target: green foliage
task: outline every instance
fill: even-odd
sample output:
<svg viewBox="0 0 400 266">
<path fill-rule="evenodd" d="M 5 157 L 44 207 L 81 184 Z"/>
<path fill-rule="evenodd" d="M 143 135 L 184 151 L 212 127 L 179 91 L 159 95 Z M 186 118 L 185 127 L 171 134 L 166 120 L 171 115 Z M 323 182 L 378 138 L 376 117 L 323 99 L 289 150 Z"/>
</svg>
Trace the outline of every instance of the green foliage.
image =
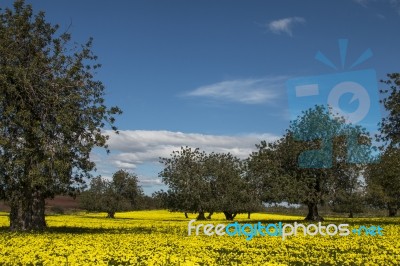
<svg viewBox="0 0 400 266">
<path fill-rule="evenodd" d="M 362 169 L 358 169 L 357 165 L 352 167 L 342 168 L 339 175 L 336 176 L 335 181 L 330 194 L 330 205 L 333 211 L 342 213 L 344 212 L 349 213 L 349 217 L 352 218 L 354 213 L 358 213 L 363 212 L 365 203 L 365 188 L 360 176 L 363 172 Z"/>
<path fill-rule="evenodd" d="M 296 160 L 296 155 L 290 156 L 281 151 L 286 150 L 294 151 L 295 146 L 291 144 L 291 149 L 288 148 L 284 138 L 281 139 L 274 142 L 268 143 L 265 141 L 261 141 L 261 143 L 256 145 L 258 150 L 250 155 L 247 161 L 247 178 L 249 181 L 250 185 L 253 189 L 253 193 L 256 193 L 257 197 L 264 202 L 269 203 L 276 203 L 284 201 L 290 201 L 287 192 L 283 189 L 289 177 L 286 172 L 287 167 L 295 167 L 297 161 Z M 294 154 L 298 154 L 298 152 L 294 152 Z"/>
<path fill-rule="evenodd" d="M 164 200 L 166 207 L 173 211 L 181 211 L 186 212 L 199 213 L 201 218 L 204 212 L 224 212 L 227 219 L 232 219 L 238 213 L 254 211 L 261 204 L 251 192 L 252 188 L 245 176 L 245 165 L 241 160 L 230 154 L 218 153 L 207 154 L 199 149 L 194 149 L 187 147 L 183 148 L 179 151 L 174 151 L 169 158 L 160 158 L 165 167 L 163 171 L 159 174 L 162 178 L 164 183 L 170 187 L 167 192 L 160 191 L 155 196 Z"/>
<path fill-rule="evenodd" d="M 249 159 L 249 172 L 260 186 L 262 193 L 262 199 L 267 202 L 305 203 L 310 209 L 306 219 L 319 220 L 317 205 L 323 203 L 339 199 L 339 195 L 348 195 L 343 192 L 347 189 L 350 194 L 349 199 L 357 194 L 352 193 L 357 190 L 356 181 L 363 168 L 363 164 L 352 164 L 348 163 L 349 156 L 367 160 L 370 156 L 370 149 L 351 149 L 348 139 L 357 136 L 365 144 L 369 143 L 368 133 L 360 127 L 345 124 L 343 119 L 332 117 L 328 110 L 322 106 L 317 106 L 303 112 L 296 120 L 292 121 L 286 134 L 280 139 L 272 143 L 261 142 L 257 151 L 252 154 Z M 341 196 L 342 202 L 345 198 Z M 349 183 L 353 187 L 348 187 Z"/>
<path fill-rule="evenodd" d="M 83 209 L 90 211 L 103 212 L 107 212 L 109 218 L 114 218 L 114 214 L 119 211 L 126 211 L 136 209 L 141 197 L 143 197 L 143 193 L 142 190 L 138 184 L 137 176 L 124 170 L 120 170 L 113 174 L 112 181 L 111 181 L 98 177 L 92 179 L 89 189 L 81 194 L 80 200 L 80 204 Z"/>
<path fill-rule="evenodd" d="M 91 51 L 92 39 L 80 47 L 70 45 L 71 34 L 58 32 L 59 26 L 46 23 L 44 11 L 34 14 L 31 5 L 25 5 L 24 0 L 19 0 L 14 3 L 14 10 L 7 8 L 0 13 L 0 179 L 1 197 L 11 202 L 11 228 L 28 230 L 34 222 L 34 218 L 39 216 L 43 227 L 44 219 L 44 199 L 62 193 L 76 194 L 84 185 L 84 180 L 90 177 L 95 165 L 90 159 L 89 155 L 93 147 L 98 146 L 107 148 L 106 141 L 108 137 L 102 133 L 102 129 L 108 125 L 115 130 L 114 115 L 121 113 L 118 107 L 108 108 L 104 103 L 104 85 L 99 81 L 94 79 L 95 70 L 101 66 L 95 62 L 97 58 Z M 35 206 L 32 202 L 40 202 Z"/>
<path fill-rule="evenodd" d="M 390 145 L 398 146 L 400 142 L 400 73 L 392 73 L 387 75 L 388 79 L 381 81 L 389 87 L 380 91 L 384 98 L 382 101 L 384 107 L 387 112 L 387 116 L 382 119 L 380 130 L 380 139 Z"/>
<path fill-rule="evenodd" d="M 173 211 L 196 212 L 205 212 L 210 196 L 210 188 L 207 182 L 206 177 L 203 173 L 203 166 L 206 158 L 206 154 L 198 149 L 194 149 L 187 147 L 182 147 L 180 151 L 173 151 L 170 158 L 160 158 L 160 162 L 166 167 L 159 174 L 165 184 L 169 185 L 169 189 L 167 193 L 167 200 L 168 208 Z"/>
<path fill-rule="evenodd" d="M 152 196 L 144 195 L 143 195 L 138 198 L 134 207 L 135 210 L 159 210 L 164 209 L 163 204 L 163 202 L 157 197 L 153 195 Z"/>
<path fill-rule="evenodd" d="M 400 141 L 400 73 L 387 74 L 388 79 L 380 81 L 388 87 L 380 91 L 383 97 L 382 103 L 386 113 L 380 125 L 380 133 L 377 137 L 381 142 L 381 147 L 382 155 L 377 163 L 369 166 L 366 173 L 367 189 L 367 197 L 370 204 L 382 208 L 388 208 L 390 216 L 394 216 L 397 212 L 400 206 L 400 180 L 399 176 L 400 164 L 399 165 L 400 157 L 399 147 Z"/>
<path fill-rule="evenodd" d="M 254 211 L 257 204 L 261 204 L 251 192 L 253 189 L 244 177 L 245 173 L 244 163 L 239 159 L 231 154 L 217 153 L 210 153 L 205 160 L 204 169 L 207 183 L 209 184 L 211 194 L 208 203 L 208 210 L 212 212 L 223 212 L 227 219 L 232 219 L 236 214 L 241 213 Z"/>
<path fill-rule="evenodd" d="M 368 198 L 370 203 L 374 206 L 389 209 L 389 216 L 394 216 L 400 207 L 400 149 L 392 147 L 388 147 L 384 152 L 377 163 L 369 166 L 365 174 L 367 185 Z"/>
</svg>

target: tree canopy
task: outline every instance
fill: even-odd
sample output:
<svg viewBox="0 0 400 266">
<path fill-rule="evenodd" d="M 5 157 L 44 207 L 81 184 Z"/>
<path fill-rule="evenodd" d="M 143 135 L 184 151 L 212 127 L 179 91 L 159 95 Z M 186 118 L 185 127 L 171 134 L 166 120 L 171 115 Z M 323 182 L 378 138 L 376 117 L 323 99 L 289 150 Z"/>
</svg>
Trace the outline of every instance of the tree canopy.
<svg viewBox="0 0 400 266">
<path fill-rule="evenodd" d="M 382 102 L 387 114 L 382 120 L 380 130 L 380 140 L 385 142 L 389 145 L 398 146 L 400 142 L 400 73 L 392 73 L 387 75 L 388 79 L 381 81 L 388 86 L 380 91 L 383 96 Z"/>
<path fill-rule="evenodd" d="M 369 135 L 363 128 L 346 124 L 342 118 L 333 116 L 324 106 L 316 106 L 303 112 L 301 116 L 291 122 L 290 127 L 282 138 L 273 143 L 262 142 L 257 146 L 259 150 L 250 156 L 250 170 L 254 175 L 259 176 L 259 180 L 264 184 L 264 200 L 271 202 L 278 202 L 285 201 L 289 203 L 301 203 L 307 205 L 308 209 L 307 220 L 323 220 L 318 211 L 318 204 L 329 202 L 332 198 L 334 190 L 341 196 L 344 188 L 338 184 L 346 180 L 346 184 L 354 184 L 354 178 L 358 179 L 359 175 L 350 175 L 351 171 L 360 172 L 363 164 L 355 164 L 351 159 L 362 162 L 368 162 L 370 157 L 370 150 L 361 148 L 358 144 L 355 149 L 348 140 L 358 136 L 363 140 L 364 144 L 368 144 Z"/>
<path fill-rule="evenodd" d="M 178 211 L 198 213 L 198 219 L 205 219 L 204 213 L 223 212 L 227 220 L 232 220 L 239 213 L 254 211 L 257 207 L 260 209 L 261 201 L 251 192 L 252 188 L 248 179 L 245 178 L 245 171 L 244 162 L 231 154 L 219 153 L 212 153 L 208 154 L 198 149 L 193 149 L 189 147 L 182 147 L 180 151 L 174 151 L 169 158 L 161 158 L 161 161 L 164 165 L 164 170 L 159 175 L 163 178 L 163 182 L 169 186 L 169 190 L 165 193 L 159 195 L 165 198 L 167 205 L 166 207 L 173 211 Z"/>
<path fill-rule="evenodd" d="M 141 188 L 138 184 L 138 179 L 136 175 L 123 170 L 119 170 L 113 174 L 111 181 L 100 177 L 97 177 L 91 180 L 90 187 L 88 190 L 83 192 L 80 197 L 80 204 L 83 209 L 90 211 L 103 212 L 107 212 L 107 218 L 114 218 L 115 213 L 119 211 L 127 211 L 139 208 L 138 204 L 143 197 L 143 192 Z"/>
<path fill-rule="evenodd" d="M 80 46 L 71 45 L 71 35 L 67 32 L 60 32 L 58 25 L 52 25 L 46 21 L 44 12 L 34 13 L 31 6 L 25 4 L 23 0 L 19 0 L 14 3 L 14 8 L 2 10 L 0 15 L 0 185 L 2 198 L 8 201 L 11 207 L 10 220 L 11 229 L 21 230 L 40 229 L 45 228 L 44 199 L 64 192 L 74 194 L 80 190 L 91 173 L 95 166 L 89 155 L 94 146 L 106 147 L 107 136 L 101 130 L 108 126 L 115 130 L 114 115 L 122 113 L 118 107 L 107 108 L 104 101 L 104 85 L 94 78 L 95 70 L 101 66 L 96 62 L 97 58 L 92 52 L 92 39 Z"/>
</svg>

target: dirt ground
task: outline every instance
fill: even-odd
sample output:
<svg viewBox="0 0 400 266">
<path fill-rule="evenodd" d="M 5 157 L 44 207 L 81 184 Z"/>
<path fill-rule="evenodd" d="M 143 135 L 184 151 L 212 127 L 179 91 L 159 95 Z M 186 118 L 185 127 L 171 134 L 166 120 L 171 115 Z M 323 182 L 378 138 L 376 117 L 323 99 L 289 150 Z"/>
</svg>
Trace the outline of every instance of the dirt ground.
<svg viewBox="0 0 400 266">
<path fill-rule="evenodd" d="M 61 208 L 65 211 L 79 209 L 78 203 L 78 199 L 73 199 L 72 197 L 66 196 L 57 196 L 53 199 L 50 199 L 46 200 L 46 210 L 51 210 L 52 207 L 56 207 Z M 4 201 L 0 201 L 0 211 L 7 211 L 7 213 L 10 209 Z"/>
</svg>

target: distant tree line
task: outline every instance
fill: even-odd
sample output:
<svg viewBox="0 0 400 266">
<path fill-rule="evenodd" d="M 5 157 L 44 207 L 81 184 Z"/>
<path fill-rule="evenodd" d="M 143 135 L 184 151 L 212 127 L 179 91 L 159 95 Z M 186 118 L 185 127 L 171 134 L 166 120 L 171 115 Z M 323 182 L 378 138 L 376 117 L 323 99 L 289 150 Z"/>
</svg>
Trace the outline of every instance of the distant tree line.
<svg viewBox="0 0 400 266">
<path fill-rule="evenodd" d="M 197 219 L 206 219 L 205 212 L 209 213 L 209 219 L 214 212 L 223 212 L 227 220 L 233 220 L 238 213 L 257 211 L 261 209 L 261 202 L 251 179 L 244 175 L 246 164 L 236 157 L 230 154 L 218 153 L 207 154 L 199 149 L 194 149 L 186 147 L 178 151 L 174 151 L 171 158 L 162 158 L 161 161 L 165 166 L 164 170 L 159 174 L 163 177 L 163 182 L 169 186 L 168 192 L 158 192 L 158 197 L 164 198 L 165 206 L 173 211 L 182 211 L 186 213 L 198 213 Z"/>
<path fill-rule="evenodd" d="M 148 196 L 144 194 L 142 189 L 138 183 L 138 177 L 134 174 L 124 170 L 119 170 L 113 174 L 111 181 L 100 176 L 96 177 L 91 180 L 89 189 L 82 192 L 79 197 L 79 204 L 82 209 L 93 212 L 107 212 L 107 218 L 115 218 L 115 213 L 119 212 L 137 210 L 161 209 L 161 203 L 158 198 Z"/>
</svg>

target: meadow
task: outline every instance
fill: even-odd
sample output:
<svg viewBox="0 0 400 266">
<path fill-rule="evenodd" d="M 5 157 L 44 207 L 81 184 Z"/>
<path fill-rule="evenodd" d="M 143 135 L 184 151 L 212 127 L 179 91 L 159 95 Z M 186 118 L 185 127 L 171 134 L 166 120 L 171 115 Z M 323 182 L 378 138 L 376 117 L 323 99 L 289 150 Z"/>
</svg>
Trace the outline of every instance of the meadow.
<svg viewBox="0 0 400 266">
<path fill-rule="evenodd" d="M 139 211 L 116 214 L 116 219 L 107 219 L 105 213 L 91 213 L 79 212 L 71 214 L 47 216 L 48 229 L 41 233 L 17 233 L 8 231 L 8 214 L 4 212 L 0 213 L 0 265 L 400 265 L 400 218 L 326 218 L 324 224 L 335 223 L 333 224 L 350 223 L 350 229 L 363 225 L 381 225 L 384 229 L 384 236 L 351 235 L 347 236 L 292 236 L 283 241 L 280 237 L 258 236 L 247 242 L 244 236 L 188 236 L 188 222 L 196 216 L 189 213 L 189 219 L 184 218 L 184 214 L 158 210 L 160 211 Z M 289 223 L 302 221 L 303 217 L 283 215 L 257 213 L 247 220 L 247 215 L 238 215 L 236 221 L 243 223 L 273 223 L 281 221 Z M 205 223 L 227 223 L 222 214 L 216 214 Z"/>
</svg>

